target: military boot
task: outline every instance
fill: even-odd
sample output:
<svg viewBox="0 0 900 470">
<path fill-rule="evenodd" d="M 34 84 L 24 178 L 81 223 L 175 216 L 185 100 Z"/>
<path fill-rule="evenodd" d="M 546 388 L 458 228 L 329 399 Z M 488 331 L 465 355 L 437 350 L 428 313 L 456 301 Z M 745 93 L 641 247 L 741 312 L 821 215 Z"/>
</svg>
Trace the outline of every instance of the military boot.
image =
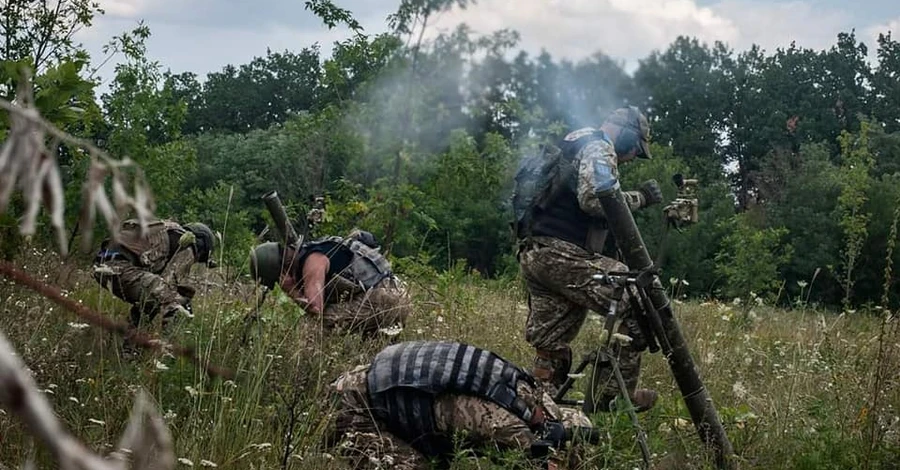
<svg viewBox="0 0 900 470">
<path fill-rule="evenodd" d="M 565 383 L 572 366 L 572 353 L 571 348 L 567 347 L 564 349 L 552 351 L 537 349 L 533 369 L 533 376 L 542 383 L 548 392 L 552 395 Z"/>
</svg>

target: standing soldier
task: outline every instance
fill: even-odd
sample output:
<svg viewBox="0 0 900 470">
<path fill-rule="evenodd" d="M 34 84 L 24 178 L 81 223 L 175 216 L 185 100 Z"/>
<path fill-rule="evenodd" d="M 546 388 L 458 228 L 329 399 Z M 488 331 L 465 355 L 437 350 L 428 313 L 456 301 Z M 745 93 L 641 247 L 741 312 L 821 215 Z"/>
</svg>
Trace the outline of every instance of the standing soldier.
<svg viewBox="0 0 900 470">
<path fill-rule="evenodd" d="M 273 242 L 264 243 L 254 248 L 250 261 L 251 277 L 271 290 L 276 284 L 306 311 L 321 317 L 326 328 L 374 334 L 381 329 L 403 325 L 411 310 L 409 298 L 404 286 L 392 272 L 390 264 L 381 253 L 376 239 L 370 232 L 355 230 L 346 238 L 333 236 L 305 242 L 298 249 Z"/>
<path fill-rule="evenodd" d="M 582 328 L 588 309 L 605 314 L 610 304 L 611 288 L 594 281 L 592 276 L 600 272 L 627 271 L 627 267 L 615 259 L 602 255 L 607 235 L 607 224 L 597 194 L 606 171 L 617 172 L 617 165 L 638 158 L 651 159 L 649 147 L 650 128 L 646 117 L 634 106 L 614 111 L 599 129 L 585 128 L 569 133 L 555 151 L 546 151 L 537 159 L 525 160 L 516 177 L 517 183 L 513 204 L 516 214 L 515 229 L 519 245 L 518 260 L 529 291 L 529 310 L 525 338 L 536 350 L 533 373 L 536 378 L 558 388 L 565 381 L 572 364 L 572 352 L 569 345 Z M 642 347 L 636 323 L 627 310 L 631 304 L 627 295 L 619 305 L 623 320 L 620 332 L 636 338 L 631 345 L 617 348 L 617 358 L 633 403 L 642 411 L 651 408 L 657 399 L 657 392 L 645 389 L 636 390 L 640 367 Z M 608 405 L 619 393 L 609 363 L 605 366 L 595 367 L 584 411 L 608 410 Z M 655 180 L 648 180 L 636 191 L 624 192 L 631 210 L 644 208 L 662 201 L 661 189 Z"/>
<path fill-rule="evenodd" d="M 145 316 L 149 323 L 161 312 L 164 332 L 178 313 L 192 318 L 191 301 L 195 291 L 187 276 L 193 263 L 203 263 L 210 267 L 216 266 L 210 257 L 214 247 L 214 236 L 209 227 L 201 223 L 191 223 L 184 226 L 169 220 L 155 220 L 150 222 L 142 235 L 139 221 L 130 218 L 121 225 L 119 241 L 104 240 L 95 260 L 93 276 L 95 280 L 119 298 L 131 304 L 130 326 L 138 327 Z"/>
<path fill-rule="evenodd" d="M 580 410 L 560 408 L 528 373 L 492 352 L 462 343 L 430 341 L 414 341 L 395 344 L 382 350 L 370 364 L 358 366 L 350 372 L 344 374 L 330 387 L 337 406 L 331 422 L 331 441 L 353 461 L 353 468 L 393 468 L 399 470 L 425 469 L 431 459 L 447 464 L 454 450 L 455 437 L 463 437 L 462 445 L 473 450 L 496 448 L 520 450 L 524 455 L 546 462 L 548 468 L 556 468 L 567 440 L 574 434 L 591 437 L 593 429 L 588 418 Z"/>
</svg>

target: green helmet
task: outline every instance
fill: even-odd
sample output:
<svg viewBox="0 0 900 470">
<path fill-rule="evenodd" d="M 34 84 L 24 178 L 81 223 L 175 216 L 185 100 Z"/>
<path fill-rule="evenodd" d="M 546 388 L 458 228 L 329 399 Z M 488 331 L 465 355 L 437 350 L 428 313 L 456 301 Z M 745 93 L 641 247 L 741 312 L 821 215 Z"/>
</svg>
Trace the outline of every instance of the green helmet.
<svg viewBox="0 0 900 470">
<path fill-rule="evenodd" d="M 211 254 L 215 247 L 215 238 L 213 232 L 207 225 L 197 222 L 184 225 L 184 228 L 194 234 L 197 240 L 196 246 L 197 248 L 197 260 L 200 262 L 208 262 Z"/>
<path fill-rule="evenodd" d="M 283 250 L 279 244 L 274 242 L 266 242 L 257 246 L 251 251 L 250 258 L 250 274 L 256 281 L 270 289 L 274 288 L 275 284 L 279 282 L 281 273 Z"/>
</svg>

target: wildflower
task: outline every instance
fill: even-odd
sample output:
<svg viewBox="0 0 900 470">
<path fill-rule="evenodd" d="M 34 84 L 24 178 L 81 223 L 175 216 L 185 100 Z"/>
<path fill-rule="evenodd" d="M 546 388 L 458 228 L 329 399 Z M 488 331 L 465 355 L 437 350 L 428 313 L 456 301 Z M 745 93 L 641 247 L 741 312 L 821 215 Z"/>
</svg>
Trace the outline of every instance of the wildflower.
<svg viewBox="0 0 900 470">
<path fill-rule="evenodd" d="M 681 429 L 685 429 L 689 427 L 691 423 L 687 420 L 682 418 L 675 418 L 674 423 L 675 427 Z"/>
<path fill-rule="evenodd" d="M 681 284 L 685 286 L 689 286 L 690 285 L 688 281 L 684 279 L 681 279 Z"/>
<path fill-rule="evenodd" d="M 105 426 L 106 423 L 104 421 L 95 419 L 94 418 L 90 418 L 87 420 L 91 423 L 96 424 L 101 426 Z"/>
<path fill-rule="evenodd" d="M 237 387 L 236 383 L 232 380 L 227 380 L 222 384 L 225 386 L 232 387 L 230 388 L 235 388 Z"/>
<path fill-rule="evenodd" d="M 736 306 L 740 305 L 741 304 L 741 300 L 739 297 L 735 297 L 732 303 L 732 304 Z"/>
<path fill-rule="evenodd" d="M 189 393 L 191 397 L 195 397 L 199 395 L 199 393 L 194 387 L 190 386 L 185 386 L 184 389 Z"/>
<path fill-rule="evenodd" d="M 177 459 L 179 463 L 183 464 L 190 467 L 193 467 L 193 463 L 191 460 L 182 457 Z"/>
<path fill-rule="evenodd" d="M 803 280 L 799 280 L 798 282 L 797 280 L 797 284 L 801 289 L 806 287 L 808 284 L 807 282 Z"/>
<path fill-rule="evenodd" d="M 169 369 L 169 367 L 163 363 L 158 360 L 155 361 L 155 366 L 157 370 L 159 370 L 164 371 Z"/>
<path fill-rule="evenodd" d="M 201 466 L 208 467 L 217 467 L 217 464 L 211 461 L 207 460 L 201 460 L 200 463 Z"/>
<path fill-rule="evenodd" d="M 383 334 L 387 336 L 391 337 L 399 335 L 403 331 L 403 327 L 399 325 L 395 325 L 388 327 L 379 329 L 378 331 Z"/>
<path fill-rule="evenodd" d="M 77 404 L 79 404 L 80 403 L 78 399 L 76 397 L 72 396 L 68 397 L 68 400 L 73 402 Z"/>
<path fill-rule="evenodd" d="M 732 387 L 733 393 L 740 399 L 744 399 L 747 395 L 747 389 L 743 385 L 741 381 L 737 381 L 739 382 L 734 383 Z"/>
<path fill-rule="evenodd" d="M 74 329 L 79 330 L 85 329 L 89 327 L 90 325 L 86 323 L 82 323 L 70 322 L 67 324 Z"/>
<path fill-rule="evenodd" d="M 672 285 L 674 285 L 679 281 L 678 278 L 674 277 L 672 277 L 669 279 L 669 283 Z"/>
</svg>

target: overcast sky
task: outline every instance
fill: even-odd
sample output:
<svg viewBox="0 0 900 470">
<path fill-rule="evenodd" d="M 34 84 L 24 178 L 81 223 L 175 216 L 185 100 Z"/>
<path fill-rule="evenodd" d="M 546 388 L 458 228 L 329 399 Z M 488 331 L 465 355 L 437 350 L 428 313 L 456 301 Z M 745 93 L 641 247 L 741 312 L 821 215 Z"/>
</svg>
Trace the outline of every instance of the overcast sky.
<svg viewBox="0 0 900 470">
<path fill-rule="evenodd" d="M 476 32 L 487 33 L 503 28 L 516 29 L 521 35 L 520 47 L 533 53 L 545 49 L 558 58 L 580 59 L 599 50 L 623 62 L 631 69 L 652 50 L 664 48 L 679 35 L 695 36 L 710 42 L 720 39 L 739 51 L 756 43 L 769 50 L 795 42 L 802 46 L 820 49 L 831 46 L 839 32 L 855 29 L 858 36 L 873 50 L 878 32 L 894 31 L 894 37 L 900 36 L 900 0 L 862 0 L 855 2 L 839 0 L 479 0 L 472 7 L 443 13 L 428 31 L 430 36 L 449 29 L 462 22 L 469 24 Z M 304 0 L 99 0 L 107 14 L 95 19 L 93 26 L 80 32 L 77 38 L 87 47 L 96 64 L 103 59 L 101 48 L 112 36 L 134 27 L 141 19 L 152 29 L 148 49 L 150 57 L 175 72 L 192 71 L 201 77 L 228 64 L 239 65 L 265 53 L 267 47 L 277 51 L 301 49 L 317 42 L 328 53 L 331 43 L 349 35 L 345 29 L 329 30 L 303 6 Z M 350 10 L 370 34 L 386 30 L 386 16 L 396 9 L 400 0 L 334 0 L 337 5 Z M 106 81 L 112 74 L 113 60 L 99 73 Z"/>
</svg>

